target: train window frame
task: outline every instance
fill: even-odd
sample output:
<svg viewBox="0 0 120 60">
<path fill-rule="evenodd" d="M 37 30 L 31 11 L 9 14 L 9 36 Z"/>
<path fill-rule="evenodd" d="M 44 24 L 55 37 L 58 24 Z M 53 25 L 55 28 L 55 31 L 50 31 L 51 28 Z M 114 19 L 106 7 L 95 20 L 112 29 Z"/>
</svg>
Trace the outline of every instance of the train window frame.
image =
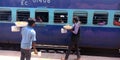
<svg viewBox="0 0 120 60">
<path fill-rule="evenodd" d="M 29 17 L 30 19 L 30 13 L 29 9 L 19 9 L 17 10 L 16 11 L 16 21 L 27 21 L 28 19 Z M 18 13 L 24 13 L 22 14 L 23 16 L 22 17 L 24 18 L 20 18 L 18 15 Z M 28 12 L 28 16 L 27 14 Z M 26 13 L 26 14 L 25 15 L 25 13 Z"/>
<path fill-rule="evenodd" d="M 80 24 L 87 24 L 88 20 L 87 21 L 88 16 L 88 12 L 86 11 L 73 11 L 73 17 L 76 16 L 78 17 L 80 22 L 82 23 Z"/>
<path fill-rule="evenodd" d="M 12 12 L 11 9 L 0 9 L 0 22 L 11 22 L 12 21 Z M 5 17 L 3 18 L 3 16 Z M 5 12 L 3 13 L 3 12 Z M 4 14 L 4 13 L 6 13 Z M 1 17 L 2 17 L 2 18 Z M 6 18 L 7 17 L 7 18 Z"/>
<path fill-rule="evenodd" d="M 54 18 L 53 23 L 54 23 L 57 24 L 55 23 L 60 24 L 64 24 L 68 23 L 68 12 L 65 10 L 55 10 L 54 13 Z"/>
<path fill-rule="evenodd" d="M 93 15 L 93 24 L 96 25 L 107 25 L 108 23 L 108 12 L 106 11 L 95 11 Z M 104 19 L 104 20 L 103 21 L 103 19 Z"/>
<path fill-rule="evenodd" d="M 40 23 L 38 22 L 42 23 L 49 23 L 49 11 L 48 10 L 44 10 L 38 9 L 36 10 L 35 11 L 35 18 L 37 23 Z M 39 22 L 37 18 L 39 17 L 40 21 Z M 43 17 L 44 12 L 45 14 Z M 37 14 L 38 12 L 38 16 L 37 16 Z M 39 15 L 39 14 L 40 14 L 41 15 Z M 46 17 L 47 17 L 47 18 L 46 19 Z"/>
<path fill-rule="evenodd" d="M 115 12 L 114 17 L 113 24 L 116 26 L 120 26 L 120 12 Z"/>
</svg>

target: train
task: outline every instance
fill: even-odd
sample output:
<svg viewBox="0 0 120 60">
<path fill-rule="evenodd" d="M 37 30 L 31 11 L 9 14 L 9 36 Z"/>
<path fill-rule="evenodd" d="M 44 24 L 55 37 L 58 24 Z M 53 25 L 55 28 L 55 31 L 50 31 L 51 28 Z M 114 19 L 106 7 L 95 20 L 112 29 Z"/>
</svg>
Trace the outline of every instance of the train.
<svg viewBox="0 0 120 60">
<path fill-rule="evenodd" d="M 20 31 L 18 32 L 12 32 L 11 30 L 11 26 L 14 26 L 16 21 L 26 21 L 29 17 L 37 19 L 38 16 L 40 16 L 43 21 L 42 22 L 38 21 L 36 21 L 36 26 L 33 28 L 36 30 L 37 38 L 37 42 L 38 44 L 53 45 L 66 46 L 69 44 L 70 40 L 70 34 L 69 30 L 67 33 L 61 33 L 61 28 L 63 28 L 63 26 L 67 24 L 71 25 L 73 24 L 72 19 L 75 16 L 77 16 L 80 20 L 81 21 L 79 45 L 80 47 L 91 48 L 96 48 L 115 49 L 120 49 L 120 28 L 119 24 L 120 16 L 120 1 L 118 0 L 102 0 L 98 1 L 94 0 L 74 0 L 76 1 L 70 0 L 31 0 L 33 1 L 26 0 L 7 0 L 7 2 L 4 0 L 0 0 L 0 43 L 3 44 L 20 44 L 21 40 L 21 35 Z M 117 20 L 118 24 L 115 23 Z M 14 1 L 14 3 L 12 2 Z M 94 3 L 95 2 L 97 3 Z"/>
</svg>

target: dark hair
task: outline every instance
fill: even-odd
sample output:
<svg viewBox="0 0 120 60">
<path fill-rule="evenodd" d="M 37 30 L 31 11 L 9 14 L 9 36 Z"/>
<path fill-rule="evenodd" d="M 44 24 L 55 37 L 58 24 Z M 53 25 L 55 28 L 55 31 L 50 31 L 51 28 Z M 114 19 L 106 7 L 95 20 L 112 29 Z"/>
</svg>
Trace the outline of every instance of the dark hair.
<svg viewBox="0 0 120 60">
<path fill-rule="evenodd" d="M 74 18 L 72 19 L 76 22 L 80 21 L 76 18 Z"/>
<path fill-rule="evenodd" d="M 31 19 L 29 20 L 28 21 L 28 25 L 31 26 L 35 23 L 35 20 Z"/>
</svg>

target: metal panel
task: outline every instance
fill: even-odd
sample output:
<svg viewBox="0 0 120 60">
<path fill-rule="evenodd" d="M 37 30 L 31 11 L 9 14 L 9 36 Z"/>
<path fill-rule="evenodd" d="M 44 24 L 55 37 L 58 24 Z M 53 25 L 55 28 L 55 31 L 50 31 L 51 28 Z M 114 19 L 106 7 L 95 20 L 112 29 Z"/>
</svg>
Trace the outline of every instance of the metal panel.
<svg viewBox="0 0 120 60">
<path fill-rule="evenodd" d="M 118 0 L 0 0 L 0 6 L 3 7 L 32 7 L 37 8 L 35 7 L 42 8 L 63 8 L 78 9 L 95 9 L 110 10 L 119 10 L 120 8 L 120 1 Z"/>
</svg>

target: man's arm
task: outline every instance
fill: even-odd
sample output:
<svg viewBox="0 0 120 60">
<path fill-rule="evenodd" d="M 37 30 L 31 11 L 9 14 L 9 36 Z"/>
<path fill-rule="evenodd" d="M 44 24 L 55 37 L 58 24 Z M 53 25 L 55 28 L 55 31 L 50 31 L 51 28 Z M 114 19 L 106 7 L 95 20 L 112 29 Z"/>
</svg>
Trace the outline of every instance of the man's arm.
<svg viewBox="0 0 120 60">
<path fill-rule="evenodd" d="M 38 52 L 36 48 L 36 42 L 32 42 L 32 44 L 33 50 L 35 54 L 38 54 Z"/>
</svg>

